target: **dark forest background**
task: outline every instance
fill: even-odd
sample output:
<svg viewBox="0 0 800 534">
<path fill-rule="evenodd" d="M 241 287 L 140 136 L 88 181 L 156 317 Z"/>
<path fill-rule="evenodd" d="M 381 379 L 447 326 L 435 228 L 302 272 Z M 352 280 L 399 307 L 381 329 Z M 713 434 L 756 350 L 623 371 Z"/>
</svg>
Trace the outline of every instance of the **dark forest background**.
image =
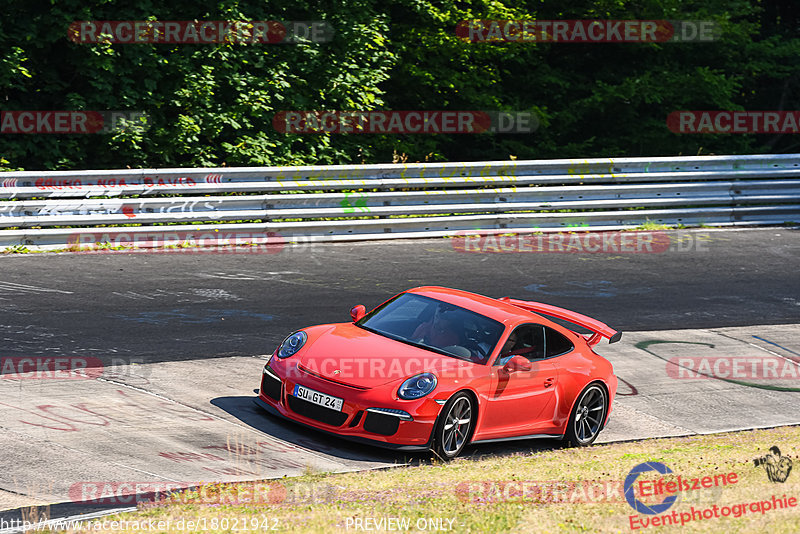
<svg viewBox="0 0 800 534">
<path fill-rule="evenodd" d="M 3 0 L 0 10 L 0 110 L 130 110 L 147 112 L 150 127 L 90 135 L 41 135 L 0 134 L 0 169 L 94 169 L 109 168 L 286 165 L 600 157 L 797 152 L 800 142 L 798 135 L 675 134 L 666 127 L 668 113 L 678 110 L 800 110 L 800 2 L 792 0 L 526 0 L 427 1 L 423 0 L 261 0 L 190 1 L 182 0 L 114 0 Z M 536 112 L 540 125 L 534 133 L 507 135 L 285 135 L 274 130 L 271 117 L 281 110 L 384 110 L 507 110 Z M 457 38 L 454 28 L 464 19 L 601 19 L 714 20 L 723 33 L 712 43 L 566 44 L 467 43 Z M 336 30 L 333 40 L 327 43 L 265 44 L 77 44 L 67 39 L 67 27 L 75 20 L 195 20 L 325 20 Z"/>
</svg>

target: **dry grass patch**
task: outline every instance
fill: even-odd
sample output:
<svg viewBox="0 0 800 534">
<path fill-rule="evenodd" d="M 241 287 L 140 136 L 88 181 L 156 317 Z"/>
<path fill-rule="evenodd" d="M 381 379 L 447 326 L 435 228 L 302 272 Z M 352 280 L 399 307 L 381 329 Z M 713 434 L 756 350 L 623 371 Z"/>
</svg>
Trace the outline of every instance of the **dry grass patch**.
<svg viewBox="0 0 800 534">
<path fill-rule="evenodd" d="M 435 526 L 452 528 L 451 532 L 499 533 L 564 532 L 754 532 L 796 533 L 800 522 L 800 508 L 746 514 L 738 518 L 721 517 L 679 525 L 631 530 L 630 518 L 635 512 L 623 497 L 621 486 L 632 467 L 644 462 L 661 462 L 685 480 L 736 472 L 735 484 L 686 492 L 668 511 L 650 518 L 690 511 L 692 506 L 699 510 L 770 499 L 773 495 L 800 498 L 800 472 L 792 472 L 784 484 L 769 481 L 765 469 L 754 465 L 753 459 L 767 454 L 772 445 L 799 464 L 800 426 L 772 429 L 600 445 L 582 449 L 555 449 L 480 460 L 461 459 L 448 463 L 344 474 L 316 474 L 270 482 L 272 501 L 257 497 L 253 490 L 236 493 L 237 486 L 219 486 L 240 497 L 215 504 L 197 504 L 198 492 L 172 496 L 177 502 L 143 506 L 139 512 L 115 517 L 129 521 L 147 519 L 170 520 L 173 527 L 163 530 L 178 533 L 177 522 L 192 520 L 206 532 L 243 532 L 244 521 L 276 527 L 277 532 L 316 533 L 382 531 L 429 531 Z M 591 480 L 591 487 L 619 488 L 603 494 L 575 490 Z M 528 494 L 511 491 L 504 497 L 502 488 L 524 487 L 540 489 Z M 646 478 L 658 478 L 651 471 Z M 649 502 L 661 502 L 662 495 Z"/>
</svg>

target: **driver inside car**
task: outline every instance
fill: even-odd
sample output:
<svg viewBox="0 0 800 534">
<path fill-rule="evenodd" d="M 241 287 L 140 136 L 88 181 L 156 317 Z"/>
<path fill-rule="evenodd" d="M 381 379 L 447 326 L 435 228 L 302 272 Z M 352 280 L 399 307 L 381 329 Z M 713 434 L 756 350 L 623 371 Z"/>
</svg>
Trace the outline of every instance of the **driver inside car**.
<svg viewBox="0 0 800 534">
<path fill-rule="evenodd" d="M 432 318 L 428 321 L 419 325 L 413 334 L 413 339 L 422 340 L 425 344 L 441 348 L 451 346 L 460 345 L 461 339 L 457 332 L 453 312 L 446 310 L 441 306 L 438 306 Z"/>
<path fill-rule="evenodd" d="M 540 326 L 521 326 L 513 331 L 505 342 L 501 350 L 497 361 L 499 365 L 503 365 L 509 361 L 512 357 L 517 355 L 522 356 L 531 361 L 540 357 L 539 353 L 543 351 L 543 342 L 540 335 L 537 336 L 541 328 Z"/>
<path fill-rule="evenodd" d="M 498 364 L 503 365 L 514 355 L 513 352 L 517 344 L 518 339 L 518 335 L 516 330 L 511 333 L 503 345 L 498 360 Z"/>
<path fill-rule="evenodd" d="M 518 339 L 516 330 L 509 335 L 509 337 L 504 344 L 501 352 L 501 356 L 511 356 L 513 351 L 516 346 Z"/>
</svg>

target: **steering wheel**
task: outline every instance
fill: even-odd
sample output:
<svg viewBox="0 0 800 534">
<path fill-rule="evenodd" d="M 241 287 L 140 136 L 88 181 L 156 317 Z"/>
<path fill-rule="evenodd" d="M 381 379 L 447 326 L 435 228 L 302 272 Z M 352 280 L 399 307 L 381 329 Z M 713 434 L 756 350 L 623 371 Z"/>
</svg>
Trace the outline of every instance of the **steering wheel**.
<svg viewBox="0 0 800 534">
<path fill-rule="evenodd" d="M 483 354 L 484 352 L 480 346 L 480 343 L 476 339 L 471 337 L 466 340 L 465 345 L 470 352 L 471 353 L 470 360 L 476 363 L 483 363 L 487 357 Z"/>
</svg>

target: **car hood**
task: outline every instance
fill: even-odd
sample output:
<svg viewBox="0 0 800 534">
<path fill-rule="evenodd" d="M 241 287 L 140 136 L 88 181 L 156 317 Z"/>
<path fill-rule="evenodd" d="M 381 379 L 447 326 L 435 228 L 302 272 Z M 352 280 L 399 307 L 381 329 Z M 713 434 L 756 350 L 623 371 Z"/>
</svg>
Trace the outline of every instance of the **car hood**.
<svg viewBox="0 0 800 534">
<path fill-rule="evenodd" d="M 343 384 L 367 389 L 394 382 L 401 382 L 421 372 L 432 372 L 439 377 L 454 376 L 470 376 L 476 364 L 397 341 L 358 327 L 351 323 L 342 323 L 306 330 L 310 338 L 306 346 L 298 355 L 297 364 L 301 370 Z"/>
</svg>

